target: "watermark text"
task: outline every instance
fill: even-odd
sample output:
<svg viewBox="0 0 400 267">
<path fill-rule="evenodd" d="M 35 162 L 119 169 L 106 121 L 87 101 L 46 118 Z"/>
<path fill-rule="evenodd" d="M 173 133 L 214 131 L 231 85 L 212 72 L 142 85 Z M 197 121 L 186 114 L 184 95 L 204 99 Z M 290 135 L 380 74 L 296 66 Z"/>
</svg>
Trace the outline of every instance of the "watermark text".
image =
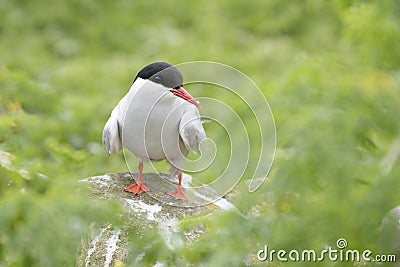
<svg viewBox="0 0 400 267">
<path fill-rule="evenodd" d="M 338 261 L 353 262 L 396 262 L 396 255 L 392 254 L 384 255 L 374 255 L 372 251 L 367 249 L 362 251 L 351 249 L 346 249 L 347 245 L 347 239 L 341 238 L 337 240 L 335 248 L 328 246 L 322 250 L 318 251 L 312 249 L 298 250 L 293 249 L 289 251 L 282 249 L 279 250 L 271 249 L 266 245 L 262 249 L 257 252 L 257 259 L 261 261 L 271 261 L 269 262 L 278 261 L 285 262 L 289 261 L 296 262 L 321 262 L 326 260 L 334 262 Z"/>
</svg>

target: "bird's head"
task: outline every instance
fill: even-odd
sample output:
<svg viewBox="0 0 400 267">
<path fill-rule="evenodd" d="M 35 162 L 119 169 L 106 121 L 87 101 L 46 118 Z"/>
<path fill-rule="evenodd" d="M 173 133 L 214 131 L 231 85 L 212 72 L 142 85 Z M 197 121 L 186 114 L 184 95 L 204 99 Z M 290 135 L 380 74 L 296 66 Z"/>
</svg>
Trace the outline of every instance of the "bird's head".
<svg viewBox="0 0 400 267">
<path fill-rule="evenodd" d="M 199 108 L 199 103 L 184 89 L 183 84 L 183 76 L 181 72 L 177 68 L 170 64 L 165 62 L 155 62 L 144 67 L 138 74 L 135 79 L 135 81 L 138 77 L 145 80 L 149 80 L 156 83 L 160 84 L 167 88 L 174 95 L 183 99 Z"/>
</svg>

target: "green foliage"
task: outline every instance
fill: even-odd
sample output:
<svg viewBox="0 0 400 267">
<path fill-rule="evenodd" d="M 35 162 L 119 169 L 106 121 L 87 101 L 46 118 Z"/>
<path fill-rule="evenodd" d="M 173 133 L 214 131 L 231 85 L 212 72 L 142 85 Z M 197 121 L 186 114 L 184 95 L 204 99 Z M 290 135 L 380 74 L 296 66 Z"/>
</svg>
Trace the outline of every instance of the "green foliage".
<svg viewBox="0 0 400 267">
<path fill-rule="evenodd" d="M 85 190 L 77 190 L 77 181 L 88 176 L 127 169 L 122 156 L 108 158 L 101 146 L 101 130 L 111 110 L 128 89 L 137 70 L 147 63 L 157 60 L 165 60 L 175 64 L 195 60 L 217 61 L 236 67 L 255 81 L 268 99 L 275 117 L 278 141 L 274 164 L 267 182 L 256 193 L 248 194 L 246 181 L 252 175 L 248 173 L 232 193 L 231 200 L 247 218 L 231 212 L 195 219 L 191 223 L 204 225 L 207 231 L 199 240 L 172 253 L 155 232 L 146 233 L 145 239 L 132 239 L 131 251 L 147 252 L 142 261 L 148 265 L 160 260 L 168 266 L 185 263 L 206 266 L 240 266 L 246 263 L 257 264 L 256 253 L 266 244 L 276 249 L 321 249 L 328 245 L 334 247 L 338 238 L 345 237 L 351 248 L 378 250 L 379 225 L 385 214 L 399 204 L 400 172 L 398 157 L 389 164 L 384 160 L 399 135 L 400 93 L 400 3 L 394 0 L 382 1 L 345 0 L 329 1 L 208 1 L 108 1 L 12 1 L 0 0 L 0 151 L 6 151 L 15 156 L 10 165 L 0 162 L 0 266 L 70 266 L 75 264 L 80 237 L 88 233 L 90 222 L 117 222 L 118 207 L 112 203 L 93 201 Z M 219 135 L 218 127 L 210 125 L 206 129 L 217 142 L 226 142 L 225 134 Z M 246 117 L 246 110 L 237 107 L 240 117 Z M 211 181 L 218 168 L 203 180 Z M 210 97 L 219 97 L 210 90 Z M 337 262 L 336 266 L 351 264 Z M 228 155 L 228 147 L 221 154 Z M 250 164 L 255 164 L 253 153 Z"/>
<path fill-rule="evenodd" d="M 343 32 L 344 36 L 356 50 L 362 63 L 366 65 L 371 64 L 388 69 L 397 69 L 399 66 L 400 48 L 392 44 L 400 42 L 399 16 L 400 14 L 400 6 L 398 2 L 394 1 L 387 1 L 381 2 L 375 1 L 367 2 L 361 1 L 356 3 L 342 13 L 344 28 Z M 379 23 L 370 23 L 373 21 L 379 21 Z"/>
<path fill-rule="evenodd" d="M 2 88 L 1 107 L 8 106 L 8 108 L 14 111 L 18 111 L 19 108 L 30 113 L 50 113 L 56 111 L 56 94 L 45 84 L 40 81 L 34 82 L 23 72 L 13 71 L 14 72 L 7 71 L 7 68 L 0 72 L 0 87 Z"/>
<path fill-rule="evenodd" d="M 81 237 L 87 232 L 91 221 L 107 222 L 113 216 L 116 206 L 105 205 L 94 201 L 89 201 L 80 197 L 81 202 L 77 200 L 76 194 L 74 189 L 68 186 L 63 185 L 58 188 L 52 188 L 52 192 L 48 192 L 38 195 L 30 193 L 16 193 L 10 194 L 3 199 L 1 205 L 0 225 L 1 227 L 0 238 L 5 254 L 0 258 L 8 264 L 6 265 L 19 266 L 46 266 L 65 265 L 72 266 L 76 261 L 77 255 L 77 247 L 79 247 Z"/>
</svg>

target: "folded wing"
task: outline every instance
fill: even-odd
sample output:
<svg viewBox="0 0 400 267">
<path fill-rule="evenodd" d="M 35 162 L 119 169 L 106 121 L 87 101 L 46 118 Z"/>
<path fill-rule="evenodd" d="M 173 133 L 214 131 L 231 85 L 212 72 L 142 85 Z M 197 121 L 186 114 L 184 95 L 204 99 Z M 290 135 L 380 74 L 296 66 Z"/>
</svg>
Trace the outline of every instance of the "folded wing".
<svg viewBox="0 0 400 267">
<path fill-rule="evenodd" d="M 118 153 L 122 149 L 121 132 L 120 125 L 118 121 L 117 111 L 117 107 L 116 109 L 114 109 L 103 130 L 102 139 L 103 145 L 105 149 L 108 154 L 109 155 Z"/>
<path fill-rule="evenodd" d="M 199 113 L 197 108 L 193 108 L 185 112 L 183 115 L 179 125 L 179 133 L 187 149 L 192 151 L 199 154 L 199 146 L 202 140 L 206 139 L 206 135 L 201 121 Z"/>
</svg>

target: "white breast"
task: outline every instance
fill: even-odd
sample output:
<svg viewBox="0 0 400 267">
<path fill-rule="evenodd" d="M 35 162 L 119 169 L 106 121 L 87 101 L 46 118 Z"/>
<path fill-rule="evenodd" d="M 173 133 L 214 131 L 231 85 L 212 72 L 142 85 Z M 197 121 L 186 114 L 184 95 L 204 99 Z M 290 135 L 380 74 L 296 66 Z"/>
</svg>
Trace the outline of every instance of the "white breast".
<svg viewBox="0 0 400 267">
<path fill-rule="evenodd" d="M 182 99 L 175 96 L 166 88 L 158 84 L 148 81 L 139 86 L 134 88 L 124 97 L 121 109 L 121 114 L 125 114 L 122 118 L 122 145 L 143 161 L 168 159 L 169 162 L 183 162 L 184 155 L 181 153 L 182 143 L 179 133 L 179 124 L 185 112 L 190 111 L 196 107 Z"/>
</svg>

